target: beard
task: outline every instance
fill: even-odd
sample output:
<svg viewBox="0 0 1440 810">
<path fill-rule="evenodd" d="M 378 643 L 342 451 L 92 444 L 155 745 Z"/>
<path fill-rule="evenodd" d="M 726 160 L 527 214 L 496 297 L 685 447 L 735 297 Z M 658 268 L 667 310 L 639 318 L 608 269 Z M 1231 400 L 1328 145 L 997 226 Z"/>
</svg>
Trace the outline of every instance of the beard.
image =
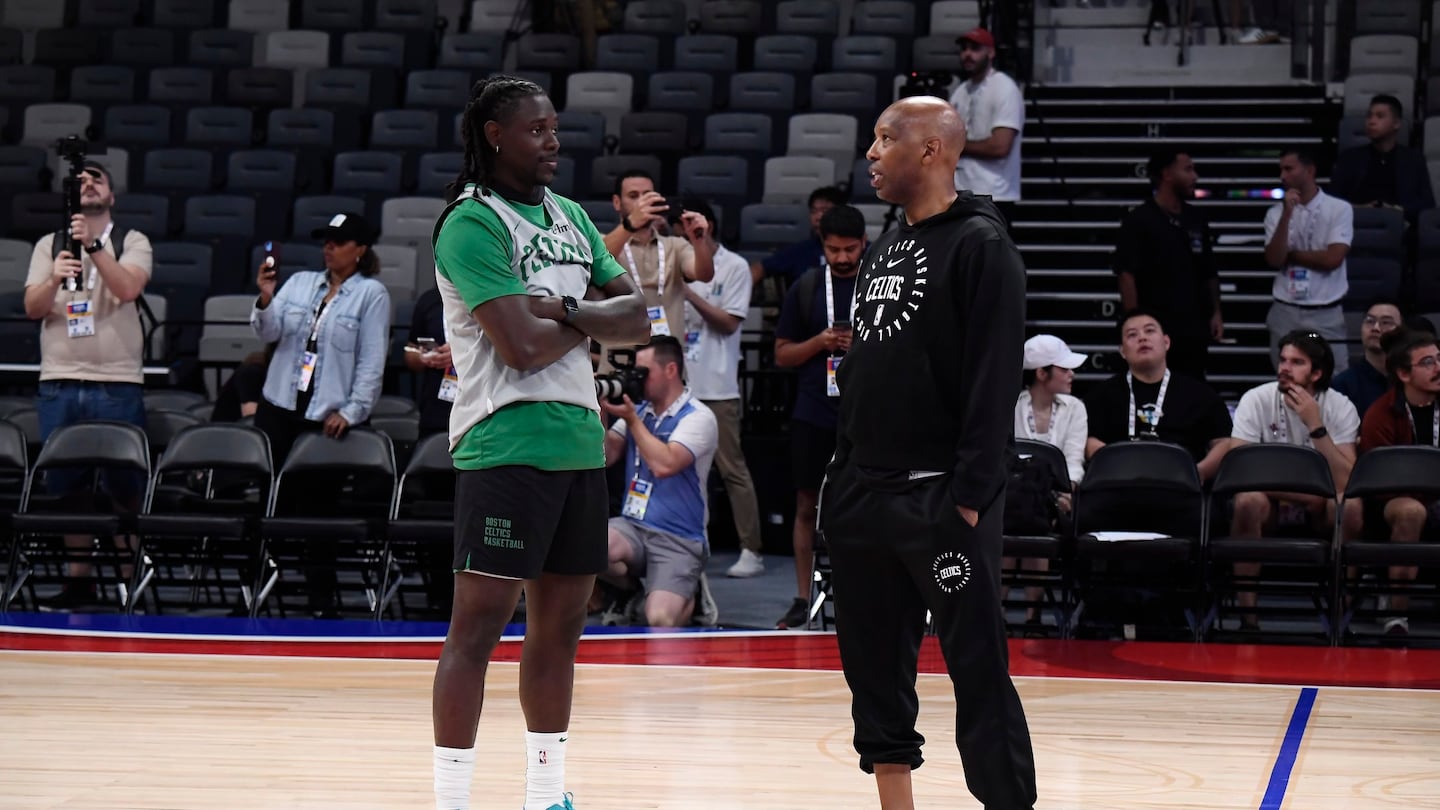
<svg viewBox="0 0 1440 810">
<path fill-rule="evenodd" d="M 93 216 L 109 212 L 112 206 L 112 201 L 91 199 L 92 200 L 82 200 L 80 210 L 81 213 L 89 216 Z"/>
</svg>

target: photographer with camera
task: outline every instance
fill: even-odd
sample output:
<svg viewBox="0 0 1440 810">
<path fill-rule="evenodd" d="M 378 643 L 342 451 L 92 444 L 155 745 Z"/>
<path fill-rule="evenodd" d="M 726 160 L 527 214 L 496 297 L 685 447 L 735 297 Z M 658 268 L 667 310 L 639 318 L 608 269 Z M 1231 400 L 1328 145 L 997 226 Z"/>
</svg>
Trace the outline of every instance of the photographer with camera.
<svg viewBox="0 0 1440 810">
<path fill-rule="evenodd" d="M 991 197 L 1006 220 L 1012 227 L 1016 204 L 1021 198 L 1021 144 L 1025 115 L 1024 95 L 1013 78 L 993 67 L 996 51 L 994 36 L 985 28 L 976 28 L 956 38 L 961 48 L 961 71 L 964 79 L 951 96 L 950 101 L 963 120 L 970 137 L 959 160 L 955 175 L 956 188 Z"/>
<path fill-rule="evenodd" d="M 792 531 L 797 594 L 786 614 L 776 625 L 781 628 L 802 628 L 808 623 L 812 578 L 814 531 L 819 489 L 836 447 L 839 390 L 836 375 L 841 359 L 850 346 L 856 281 L 866 244 L 866 224 L 862 212 L 845 204 L 826 213 L 819 223 L 826 264 L 803 275 L 787 292 L 775 331 L 775 364 L 782 368 L 796 368 L 796 397 L 790 425 L 792 464 L 792 483 L 796 491 L 796 512 Z"/>
<path fill-rule="evenodd" d="M 600 407 L 616 420 L 605 436 L 606 465 L 625 459 L 626 487 L 621 516 L 609 520 L 609 569 L 603 578 L 624 589 L 634 589 L 636 578 L 644 581 L 647 593 L 642 597 L 646 623 L 653 627 L 687 626 L 693 617 L 713 626 L 717 613 L 703 574 L 709 551 L 706 532 L 707 480 L 719 436 L 714 415 L 685 385 L 685 357 L 681 343 L 672 336 L 656 336 L 636 355 L 636 368 L 645 370 L 645 399 L 638 407 L 627 394 L 619 405 L 604 399 Z"/>
<path fill-rule="evenodd" d="M 621 216 L 620 224 L 603 238 L 608 251 L 629 273 L 644 295 L 652 335 L 680 335 L 684 327 L 684 284 L 691 281 L 711 281 L 714 277 L 714 256 L 717 246 L 713 233 L 704 216 L 690 211 L 672 212 L 668 201 L 656 191 L 653 178 L 642 170 L 628 170 L 616 179 L 612 203 Z M 684 237 L 663 235 L 660 230 L 668 226 L 671 221 Z"/>
<path fill-rule="evenodd" d="M 146 235 L 113 223 L 111 214 L 115 201 L 111 176 L 103 165 L 85 157 L 85 142 L 72 138 L 60 142 L 60 156 L 69 162 L 70 177 L 65 180 L 69 216 L 62 229 L 41 238 L 35 245 L 25 286 L 25 308 L 28 318 L 42 321 L 40 341 L 41 357 L 37 405 L 42 441 L 60 427 L 91 420 L 121 421 L 144 427 L 143 376 L 144 333 L 136 303 L 151 275 L 152 247 Z M 147 484 L 142 474 L 106 470 L 101 473 L 102 484 L 118 511 L 138 511 Z M 51 609 L 68 609 L 94 601 L 93 565 L 73 562 L 67 567 L 70 580 L 58 596 L 44 602 Z M 45 478 L 49 493 L 70 499 L 83 497 L 92 470 L 78 468 L 52 471 Z M 66 536 L 66 547 L 77 552 L 90 547 L 94 540 L 87 535 Z"/>
</svg>

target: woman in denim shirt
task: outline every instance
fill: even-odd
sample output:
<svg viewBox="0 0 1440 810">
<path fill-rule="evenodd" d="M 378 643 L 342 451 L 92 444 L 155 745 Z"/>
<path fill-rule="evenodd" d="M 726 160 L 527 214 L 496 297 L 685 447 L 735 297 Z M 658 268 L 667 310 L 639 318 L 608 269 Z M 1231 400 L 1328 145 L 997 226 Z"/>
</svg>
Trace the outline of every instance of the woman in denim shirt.
<svg viewBox="0 0 1440 810">
<path fill-rule="evenodd" d="M 276 272 L 269 258 L 258 270 L 259 293 L 250 320 L 260 340 L 277 343 L 256 415 L 256 425 L 269 436 L 276 465 L 281 464 L 300 433 L 315 430 L 337 439 L 349 428 L 366 423 L 380 395 L 388 350 L 391 307 L 387 289 L 374 277 L 379 271 L 378 260 L 370 249 L 375 233 L 367 221 L 355 214 L 339 214 L 312 235 L 324 241 L 325 272 L 298 272 L 277 291 Z"/>
</svg>

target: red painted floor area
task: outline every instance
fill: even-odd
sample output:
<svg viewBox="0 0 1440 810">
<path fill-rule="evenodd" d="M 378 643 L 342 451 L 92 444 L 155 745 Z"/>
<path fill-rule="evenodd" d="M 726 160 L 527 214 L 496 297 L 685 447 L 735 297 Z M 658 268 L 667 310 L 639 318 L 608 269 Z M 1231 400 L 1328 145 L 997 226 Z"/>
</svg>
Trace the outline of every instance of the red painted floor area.
<svg viewBox="0 0 1440 810">
<path fill-rule="evenodd" d="M 1011 674 L 1024 676 L 1373 687 L 1440 689 L 1440 650 L 1397 650 L 1246 645 L 1034 640 L 1010 640 Z M 833 634 L 761 633 L 753 635 L 660 635 L 631 638 L 585 638 L 579 647 L 581 663 L 839 670 L 840 662 Z M 436 641 L 390 640 L 195 639 L 0 631 L 0 649 L 50 651 L 387 658 L 432 660 L 438 657 L 440 646 Z M 945 668 L 935 639 L 926 637 L 920 660 L 920 672 L 943 673 Z M 502 642 L 496 660 L 518 661 L 520 642 Z"/>
</svg>

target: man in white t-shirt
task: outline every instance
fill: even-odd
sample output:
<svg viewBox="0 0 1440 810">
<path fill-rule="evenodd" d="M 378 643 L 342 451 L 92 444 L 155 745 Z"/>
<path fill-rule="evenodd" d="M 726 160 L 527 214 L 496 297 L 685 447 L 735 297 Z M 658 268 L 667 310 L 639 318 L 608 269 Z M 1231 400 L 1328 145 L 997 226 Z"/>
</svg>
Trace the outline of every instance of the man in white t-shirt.
<svg viewBox="0 0 1440 810">
<path fill-rule="evenodd" d="M 1316 166 L 1313 156 L 1297 148 L 1280 154 L 1281 183 L 1286 190 L 1282 202 L 1269 208 L 1265 219 L 1266 245 L 1264 253 L 1266 264 L 1280 271 L 1273 284 L 1273 303 L 1267 318 L 1273 363 L 1279 364 L 1279 339 L 1294 330 L 1313 330 L 1331 343 L 1337 373 L 1348 368 L 1348 353 L 1344 345 L 1346 330 L 1341 304 L 1348 292 L 1346 259 L 1353 237 L 1353 210 L 1348 202 L 1323 193 L 1316 184 Z"/>
<path fill-rule="evenodd" d="M 1280 360 L 1276 380 L 1246 391 L 1236 409 L 1231 447 L 1252 443 L 1288 444 L 1316 449 L 1328 462 L 1338 492 L 1344 490 L 1356 459 L 1360 417 L 1350 399 L 1328 388 L 1334 374 L 1334 355 L 1329 343 L 1313 331 L 1301 330 L 1284 335 L 1280 341 Z M 1321 534 L 1335 523 L 1335 498 L 1271 492 L 1241 492 L 1234 497 L 1233 537 L 1262 537 L 1285 525 L 1309 525 Z M 1358 536 L 1361 510 L 1353 509 L 1347 510 L 1342 535 L 1347 538 Z M 1236 577 L 1258 577 L 1262 566 L 1257 563 L 1236 563 Z M 1255 607 L 1254 592 L 1237 593 L 1237 604 L 1243 609 Z M 1242 616 L 1242 629 L 1258 629 L 1257 618 L 1252 614 Z"/>
<path fill-rule="evenodd" d="M 1012 78 L 993 67 L 995 42 L 991 32 L 977 27 L 956 39 L 961 47 L 961 69 L 966 78 L 952 94 L 950 101 L 965 123 L 968 137 L 956 169 L 955 182 L 957 188 L 992 197 L 1008 220 L 1013 220 L 1013 204 L 1021 199 L 1021 139 L 1025 116 L 1025 104 L 1021 90 Z"/>
<path fill-rule="evenodd" d="M 746 260 L 718 243 L 714 255 L 714 278 L 710 281 L 693 281 L 685 286 L 685 321 L 682 339 L 689 387 L 693 395 L 713 412 L 717 425 L 718 441 L 714 462 L 724 482 L 741 548 L 739 560 L 726 571 L 729 577 L 754 577 L 764 572 L 758 500 L 742 449 L 741 434 L 742 400 L 738 377 L 742 325 L 748 313 L 752 289 L 752 277 Z M 712 208 L 704 200 L 688 199 L 684 201 L 684 210 L 704 215 L 712 233 L 718 233 Z"/>
</svg>

